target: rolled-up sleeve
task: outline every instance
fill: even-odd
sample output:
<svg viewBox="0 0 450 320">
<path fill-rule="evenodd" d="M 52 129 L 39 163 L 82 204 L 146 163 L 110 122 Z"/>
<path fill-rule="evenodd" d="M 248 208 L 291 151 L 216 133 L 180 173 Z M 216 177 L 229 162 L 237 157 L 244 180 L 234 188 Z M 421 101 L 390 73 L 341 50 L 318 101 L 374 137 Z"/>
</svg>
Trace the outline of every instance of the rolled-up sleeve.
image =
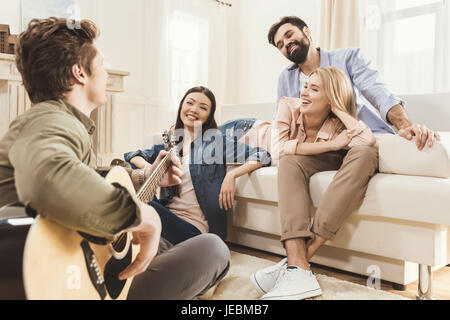
<svg viewBox="0 0 450 320">
<path fill-rule="evenodd" d="M 385 83 L 381 78 L 379 72 L 370 66 L 371 62 L 366 59 L 359 48 L 353 48 L 350 52 L 347 58 L 347 69 L 352 82 L 361 93 L 380 113 L 383 120 L 389 123 L 387 119 L 387 115 L 391 108 L 399 104 L 404 106 L 404 101 L 391 93 L 387 88 Z"/>
<path fill-rule="evenodd" d="M 356 125 L 352 128 L 351 129 L 347 129 L 347 133 L 349 134 L 352 139 L 348 146 L 350 148 L 356 146 L 364 146 L 362 145 L 370 146 L 375 145 L 376 141 L 375 137 L 369 127 L 362 121 L 358 121 Z"/>
<path fill-rule="evenodd" d="M 14 168 L 15 184 L 20 201 L 36 210 L 38 214 L 45 216 L 62 225 L 94 236 L 104 238 L 111 241 L 117 233 L 140 223 L 140 203 L 135 195 L 131 195 L 125 188 L 113 186 L 82 161 L 89 155 L 90 149 L 89 137 L 80 123 L 66 115 L 53 114 L 36 119 L 27 123 L 12 146 L 9 152 L 9 158 Z"/>
</svg>

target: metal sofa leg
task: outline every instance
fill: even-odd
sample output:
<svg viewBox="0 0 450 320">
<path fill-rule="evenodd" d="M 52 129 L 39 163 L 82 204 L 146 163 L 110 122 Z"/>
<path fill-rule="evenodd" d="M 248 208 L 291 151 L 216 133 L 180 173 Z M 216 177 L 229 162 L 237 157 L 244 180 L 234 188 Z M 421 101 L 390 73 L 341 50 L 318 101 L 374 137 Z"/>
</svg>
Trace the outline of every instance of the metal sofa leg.
<svg viewBox="0 0 450 320">
<path fill-rule="evenodd" d="M 435 300 L 435 299 L 432 293 L 432 287 L 433 275 L 432 268 L 431 266 L 423 265 L 419 265 L 418 292 L 416 298 L 418 300 Z"/>
</svg>

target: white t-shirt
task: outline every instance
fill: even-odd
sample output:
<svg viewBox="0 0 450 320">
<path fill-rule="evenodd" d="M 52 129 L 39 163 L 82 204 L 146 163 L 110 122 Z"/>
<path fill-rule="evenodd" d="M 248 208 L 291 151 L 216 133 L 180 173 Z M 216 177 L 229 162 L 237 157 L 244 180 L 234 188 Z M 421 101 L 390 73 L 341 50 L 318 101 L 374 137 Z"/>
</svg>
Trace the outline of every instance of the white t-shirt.
<svg viewBox="0 0 450 320">
<path fill-rule="evenodd" d="M 300 85 L 299 89 L 300 87 L 299 98 L 300 96 L 300 95 L 305 86 L 306 82 L 308 78 L 303 72 L 300 72 L 300 76 L 299 83 L 300 81 Z"/>
</svg>

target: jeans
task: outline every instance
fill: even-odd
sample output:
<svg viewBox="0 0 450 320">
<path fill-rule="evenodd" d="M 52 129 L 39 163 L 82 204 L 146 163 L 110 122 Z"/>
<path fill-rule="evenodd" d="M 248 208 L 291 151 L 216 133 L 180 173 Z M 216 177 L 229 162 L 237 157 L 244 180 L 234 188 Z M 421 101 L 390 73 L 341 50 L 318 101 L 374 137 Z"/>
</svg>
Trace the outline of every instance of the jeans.
<svg viewBox="0 0 450 320">
<path fill-rule="evenodd" d="M 162 225 L 162 230 L 161 237 L 169 241 L 171 244 L 176 245 L 179 243 L 201 234 L 201 232 L 194 226 L 188 222 L 180 218 L 169 210 L 169 209 L 159 203 L 159 202 L 155 200 L 148 203 L 156 210 L 160 217 Z"/>
</svg>

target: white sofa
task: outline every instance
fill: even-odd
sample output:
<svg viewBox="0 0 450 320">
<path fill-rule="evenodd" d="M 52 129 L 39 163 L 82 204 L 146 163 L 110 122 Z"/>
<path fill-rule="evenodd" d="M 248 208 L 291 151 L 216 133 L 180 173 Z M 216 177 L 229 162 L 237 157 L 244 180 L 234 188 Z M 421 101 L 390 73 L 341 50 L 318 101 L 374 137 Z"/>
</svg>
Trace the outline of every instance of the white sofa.
<svg viewBox="0 0 450 320">
<path fill-rule="evenodd" d="M 413 121 L 425 124 L 434 130 L 441 132 L 442 140 L 431 149 L 427 147 L 420 153 L 412 143 L 393 135 L 382 136 L 378 140 L 380 151 L 380 171 L 371 180 L 363 203 L 359 210 L 351 215 L 342 227 L 333 241 L 329 241 L 317 253 L 312 262 L 322 265 L 392 282 L 400 290 L 403 286 L 419 279 L 418 299 L 432 299 L 432 272 L 450 263 L 450 157 L 450 93 L 429 95 L 403 96 L 408 114 Z M 260 169 L 238 179 L 236 190 L 236 203 L 229 217 L 228 241 L 234 243 L 278 254 L 286 254 L 279 240 L 281 231 L 278 208 L 277 167 L 269 167 Z M 275 104 L 236 105 L 224 105 L 221 111 L 221 123 L 231 119 L 253 117 L 263 120 L 271 120 L 274 114 Z M 311 199 L 316 207 L 335 173 L 336 172 L 323 172 L 312 176 L 310 184 Z"/>
</svg>

